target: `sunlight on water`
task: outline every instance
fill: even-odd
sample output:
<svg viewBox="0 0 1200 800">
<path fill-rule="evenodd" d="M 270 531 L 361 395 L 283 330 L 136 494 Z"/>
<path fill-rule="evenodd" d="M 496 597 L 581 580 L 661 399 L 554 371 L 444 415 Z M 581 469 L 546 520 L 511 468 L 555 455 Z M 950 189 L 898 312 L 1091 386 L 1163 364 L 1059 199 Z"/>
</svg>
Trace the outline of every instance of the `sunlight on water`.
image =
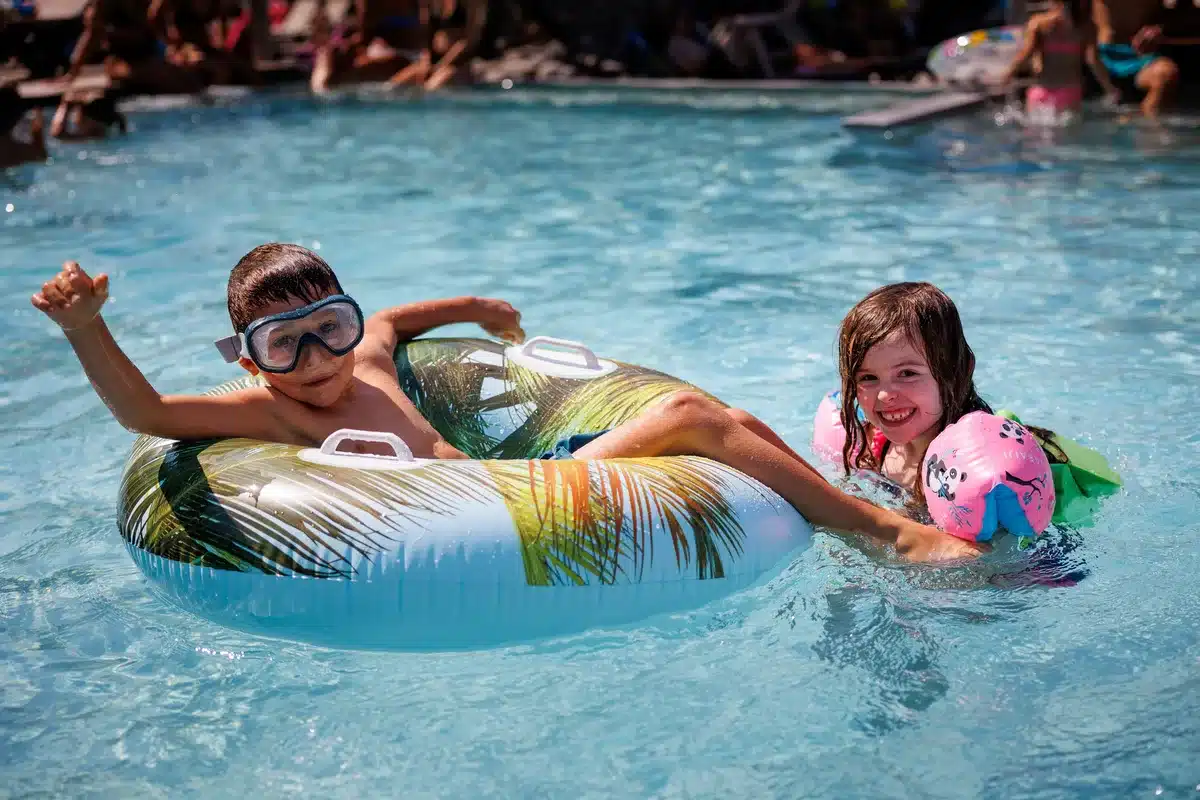
<svg viewBox="0 0 1200 800">
<path fill-rule="evenodd" d="M 1200 595 L 1196 594 L 1200 361 L 1200 135 L 1182 119 L 1162 129 L 1106 123 L 1045 138 L 975 117 L 869 137 L 845 133 L 837 116 L 879 101 L 822 94 L 808 103 L 768 96 L 527 93 L 393 104 L 368 96 L 320 103 L 288 98 L 138 112 L 128 139 L 56 149 L 51 165 L 10 171 L 0 185 L 0 243 L 8 257 L 0 286 L 13 328 L 0 361 L 0 765 L 12 794 L 154 796 L 187 792 L 340 795 L 926 797 L 1195 796 L 1200 779 Z M 942 570 L 908 566 L 826 535 L 772 581 L 699 611 L 639 626 L 479 653 L 395 655 L 336 652 L 249 637 L 187 616 L 152 599 L 114 529 L 116 486 L 132 437 L 106 416 L 61 337 L 27 299 L 66 257 L 113 276 L 109 325 L 160 391 L 197 391 L 232 376 L 210 347 L 228 329 L 223 290 L 230 266 L 250 247 L 275 238 L 319 248 L 367 311 L 422 297 L 468 293 L 506 297 L 524 311 L 527 331 L 588 341 L 599 353 L 676 373 L 763 417 L 805 453 L 815 404 L 835 380 L 834 329 L 852 302 L 885 281 L 932 279 L 956 298 L 979 360 L 980 389 L 990 401 L 1103 450 L 1127 481 L 1093 528 L 1052 533 L 1030 554 L 1005 543 L 983 564 Z"/>
</svg>

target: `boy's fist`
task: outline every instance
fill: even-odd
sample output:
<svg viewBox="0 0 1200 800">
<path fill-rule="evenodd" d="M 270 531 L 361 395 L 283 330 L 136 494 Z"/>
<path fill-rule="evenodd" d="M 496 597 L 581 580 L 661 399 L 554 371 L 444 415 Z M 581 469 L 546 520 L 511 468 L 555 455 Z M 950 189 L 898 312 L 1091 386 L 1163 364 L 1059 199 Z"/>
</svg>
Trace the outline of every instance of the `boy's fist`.
<svg viewBox="0 0 1200 800">
<path fill-rule="evenodd" d="M 108 298 L 108 277 L 105 273 L 92 278 L 75 262 L 69 260 L 54 278 L 44 284 L 41 291 L 31 298 L 31 303 L 66 331 L 77 330 L 87 326 L 98 317 L 101 308 Z"/>
</svg>

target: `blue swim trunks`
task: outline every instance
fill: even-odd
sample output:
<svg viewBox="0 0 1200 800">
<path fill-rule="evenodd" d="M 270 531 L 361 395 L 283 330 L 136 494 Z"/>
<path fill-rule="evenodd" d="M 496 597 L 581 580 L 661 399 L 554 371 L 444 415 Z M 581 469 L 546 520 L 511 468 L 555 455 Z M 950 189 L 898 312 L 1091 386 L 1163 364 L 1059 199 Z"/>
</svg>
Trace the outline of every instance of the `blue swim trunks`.
<svg viewBox="0 0 1200 800">
<path fill-rule="evenodd" d="M 1130 44 L 1099 44 L 1098 53 L 1103 64 L 1110 75 L 1115 78 L 1134 78 L 1143 69 L 1157 58 L 1156 54 L 1138 54 Z"/>
<path fill-rule="evenodd" d="M 576 451 L 608 432 L 607 430 L 594 433 L 576 434 L 565 437 L 557 441 L 552 450 L 547 451 L 540 456 L 539 460 L 569 460 L 573 458 Z"/>
</svg>

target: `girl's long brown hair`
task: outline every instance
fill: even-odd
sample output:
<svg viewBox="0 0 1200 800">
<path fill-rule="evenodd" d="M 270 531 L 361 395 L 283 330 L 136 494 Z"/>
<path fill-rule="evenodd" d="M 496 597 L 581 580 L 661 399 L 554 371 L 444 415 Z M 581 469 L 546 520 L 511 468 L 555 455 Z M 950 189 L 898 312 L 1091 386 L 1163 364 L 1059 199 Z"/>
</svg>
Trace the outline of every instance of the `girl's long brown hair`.
<svg viewBox="0 0 1200 800">
<path fill-rule="evenodd" d="M 932 375 L 938 385 L 943 412 L 938 424 L 939 431 L 971 411 L 993 411 L 980 397 L 973 382 L 974 354 L 966 340 L 957 308 L 946 294 L 930 283 L 905 282 L 885 286 L 873 291 L 851 309 L 839 328 L 839 370 L 841 378 L 841 420 L 847 435 L 843 453 L 843 466 L 848 474 L 854 468 L 878 471 L 881 465 L 869 447 L 866 426 L 858 416 L 857 393 L 857 375 L 870 349 L 897 332 L 904 334 L 913 345 L 924 353 Z"/>
</svg>

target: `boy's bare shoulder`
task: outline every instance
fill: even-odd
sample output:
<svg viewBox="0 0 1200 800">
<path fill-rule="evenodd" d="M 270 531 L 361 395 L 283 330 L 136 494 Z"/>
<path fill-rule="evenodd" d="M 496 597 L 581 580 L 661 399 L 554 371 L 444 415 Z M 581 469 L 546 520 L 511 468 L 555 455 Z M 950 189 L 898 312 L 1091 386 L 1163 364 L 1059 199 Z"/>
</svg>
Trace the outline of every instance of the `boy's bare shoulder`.
<svg viewBox="0 0 1200 800">
<path fill-rule="evenodd" d="M 365 328 L 362 340 L 355 349 L 356 364 L 365 365 L 389 372 L 395 373 L 394 358 L 395 335 L 388 335 L 389 331 L 369 325 Z"/>
</svg>

